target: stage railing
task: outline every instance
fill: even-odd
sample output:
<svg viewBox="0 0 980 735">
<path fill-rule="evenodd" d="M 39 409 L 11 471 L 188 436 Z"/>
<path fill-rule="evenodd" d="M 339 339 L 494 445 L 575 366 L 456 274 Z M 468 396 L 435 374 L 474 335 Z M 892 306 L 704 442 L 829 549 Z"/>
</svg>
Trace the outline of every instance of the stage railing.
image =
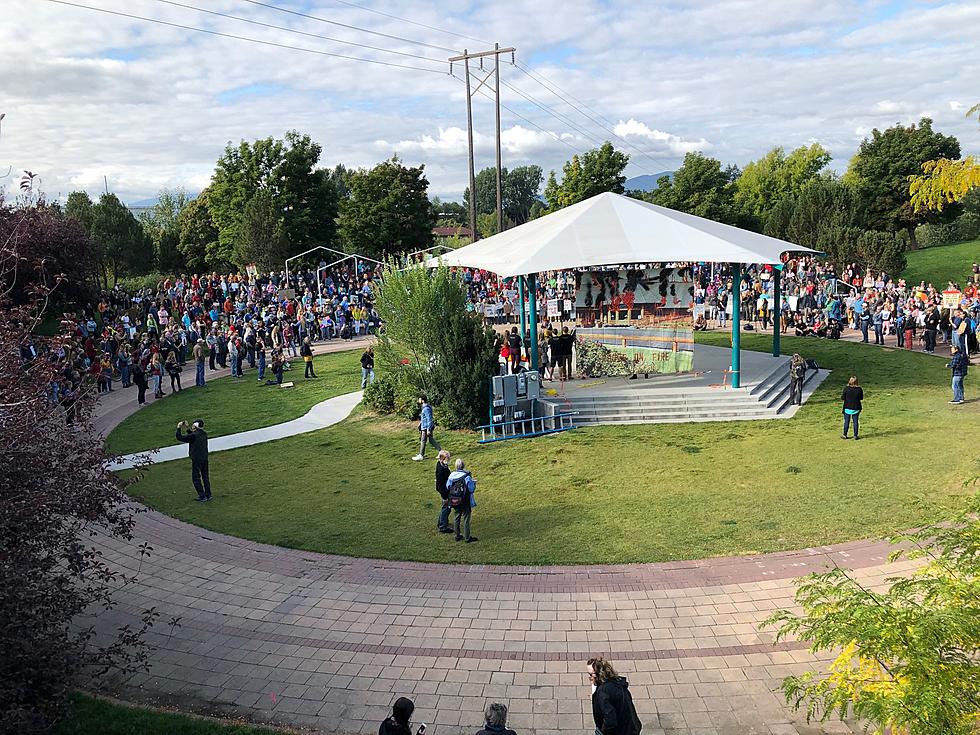
<svg viewBox="0 0 980 735">
<path fill-rule="evenodd" d="M 526 438 L 562 432 L 574 429 L 573 418 L 578 412 L 566 412 L 551 415 L 537 416 L 502 422 L 497 422 L 477 427 L 481 432 L 481 439 L 478 443 L 489 443 L 511 439 Z"/>
</svg>

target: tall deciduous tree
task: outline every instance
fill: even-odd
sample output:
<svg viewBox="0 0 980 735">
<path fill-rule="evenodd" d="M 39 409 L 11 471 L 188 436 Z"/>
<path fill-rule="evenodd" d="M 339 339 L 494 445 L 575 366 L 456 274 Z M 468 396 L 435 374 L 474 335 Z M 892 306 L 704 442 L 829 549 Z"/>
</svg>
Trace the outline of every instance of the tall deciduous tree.
<svg viewBox="0 0 980 735">
<path fill-rule="evenodd" d="M 219 234 L 220 253 L 216 253 L 216 259 L 231 261 L 235 260 L 234 250 L 244 229 L 246 206 L 261 189 L 268 192 L 275 207 L 282 215 L 287 255 L 298 253 L 317 245 L 330 245 L 334 242 L 338 195 L 329 171 L 315 168 L 321 153 L 321 146 L 307 136 L 290 130 L 283 140 L 268 138 L 249 143 L 243 141 L 237 146 L 228 145 L 217 164 L 210 188 L 209 208 Z"/>
<path fill-rule="evenodd" d="M 732 225 L 744 224 L 745 216 L 734 202 L 735 182 L 739 174 L 737 167 L 722 167 L 721 161 L 706 156 L 699 152 L 685 154 L 683 165 L 674 173 L 673 180 L 665 175 L 658 180 L 658 188 L 644 195 L 647 201 L 658 205 Z"/>
<path fill-rule="evenodd" d="M 175 273 L 183 270 L 187 265 L 179 248 L 180 238 L 180 230 L 179 221 L 182 213 L 188 202 L 186 193 L 181 187 L 173 190 L 163 189 L 159 192 L 156 204 L 148 210 L 142 213 L 139 218 L 153 245 L 155 266 L 157 270 L 163 273 Z"/>
<path fill-rule="evenodd" d="M 735 183 L 735 202 L 751 213 L 760 226 L 764 226 L 769 214 L 777 202 L 788 197 L 795 197 L 799 195 L 804 185 L 820 173 L 830 163 L 831 154 L 816 142 L 812 146 L 796 148 L 787 156 L 782 147 L 775 147 L 760 159 L 746 164 Z"/>
<path fill-rule="evenodd" d="M 909 198 L 909 178 L 920 173 L 925 162 L 942 158 L 959 159 L 960 145 L 956 138 L 933 131 L 931 118 L 922 118 L 918 125 L 903 126 L 897 125 L 883 131 L 873 130 L 870 139 L 865 139 L 849 165 L 845 181 L 853 185 L 861 197 L 870 226 L 875 229 L 891 231 L 908 231 L 911 247 L 916 247 L 915 226 L 937 220 L 941 215 L 925 211 L 915 212 Z"/>
<path fill-rule="evenodd" d="M 211 216 L 209 204 L 210 191 L 206 188 L 198 197 L 188 202 L 181 212 L 178 223 L 179 227 L 179 238 L 178 247 L 183 259 L 192 270 L 202 270 L 206 268 L 215 270 L 227 268 L 230 264 L 227 260 L 223 260 L 218 240 L 219 236 Z"/>
<path fill-rule="evenodd" d="M 387 252 L 406 252 L 428 248 L 432 242 L 435 219 L 427 194 L 428 182 L 424 175 L 424 166 L 406 168 L 396 156 L 369 169 L 352 172 L 349 177 L 350 195 L 341 205 L 338 230 L 347 251 L 377 256 Z"/>
<path fill-rule="evenodd" d="M 90 234 L 104 267 L 104 275 L 107 286 L 110 276 L 113 287 L 121 276 L 144 273 L 150 270 L 153 262 L 153 247 L 152 242 L 137 219 L 121 202 L 115 194 L 108 193 L 102 195 L 99 201 L 93 208 Z"/>
<path fill-rule="evenodd" d="M 576 155 L 564 165 L 562 181 L 558 183 L 554 170 L 550 173 L 544 194 L 549 210 L 554 211 L 604 192 L 623 193 L 626 178 L 623 173 L 629 161 L 629 155 L 616 150 L 608 140 L 601 147 L 588 151 L 580 157 Z"/>
<path fill-rule="evenodd" d="M 528 165 L 509 170 L 503 167 L 501 172 L 502 192 L 502 207 L 505 218 L 515 224 L 522 224 L 530 219 L 530 211 L 535 202 L 543 180 L 542 168 L 535 165 Z M 492 214 L 496 212 L 496 167 L 488 167 L 477 173 L 475 178 L 477 214 Z M 464 208 L 468 212 L 470 192 L 468 186 L 464 191 Z"/>
</svg>

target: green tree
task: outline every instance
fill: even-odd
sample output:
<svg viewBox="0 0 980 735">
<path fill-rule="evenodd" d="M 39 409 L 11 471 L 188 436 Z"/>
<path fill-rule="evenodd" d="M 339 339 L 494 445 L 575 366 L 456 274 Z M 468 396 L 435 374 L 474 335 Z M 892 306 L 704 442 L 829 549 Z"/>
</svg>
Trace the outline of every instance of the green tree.
<svg viewBox="0 0 980 735">
<path fill-rule="evenodd" d="M 906 269 L 907 263 L 905 252 L 905 244 L 897 234 L 892 232 L 876 231 L 869 230 L 862 233 L 858 238 L 857 247 L 860 254 L 860 261 L 877 271 L 882 271 L 896 276 Z"/>
<path fill-rule="evenodd" d="M 380 377 L 366 395 L 366 400 L 378 410 L 389 411 L 396 408 L 401 414 L 410 415 L 415 411 L 415 398 L 422 393 L 427 394 L 433 404 L 437 422 L 450 429 L 471 428 L 486 422 L 489 386 L 488 377 L 496 373 L 497 355 L 494 331 L 484 325 L 478 315 L 466 311 L 467 291 L 460 275 L 443 266 L 433 270 L 421 267 L 400 270 L 396 267 L 385 269 L 377 290 L 376 308 L 386 327 L 379 337 L 375 352 Z"/>
<path fill-rule="evenodd" d="M 826 674 L 808 673 L 783 680 L 785 699 L 798 709 L 805 709 L 808 720 L 855 716 L 869 721 L 877 735 L 975 735 L 980 711 L 980 569 L 980 501 L 976 495 L 954 521 L 895 536 L 892 541 L 903 546 L 890 557 L 924 561 L 910 577 L 889 579 L 887 589 L 879 592 L 867 587 L 842 568 L 808 576 L 800 582 L 795 598 L 803 613 L 776 611 L 763 625 L 777 627 L 777 640 L 792 636 L 809 643 L 811 652 L 838 651 L 838 656 Z"/>
<path fill-rule="evenodd" d="M 81 191 L 70 192 L 63 211 L 67 216 L 72 217 L 82 225 L 86 232 L 91 233 L 92 225 L 94 204 L 87 192 Z"/>
<path fill-rule="evenodd" d="M 629 161 L 629 155 L 616 150 L 608 140 L 600 147 L 588 151 L 581 156 L 575 155 L 563 165 L 563 179 L 559 184 L 554 171 L 550 172 L 544 194 L 549 210 L 553 211 L 566 207 L 604 192 L 623 193 L 626 178 L 623 173 Z"/>
<path fill-rule="evenodd" d="M 855 192 L 848 186 L 831 175 L 824 175 L 813 178 L 805 184 L 799 194 L 793 199 L 794 207 L 782 237 L 794 243 L 808 247 L 816 248 L 822 233 L 825 229 L 856 227 L 860 225 L 859 209 L 860 205 Z"/>
<path fill-rule="evenodd" d="M 406 168 L 396 156 L 368 170 L 360 169 L 349 176 L 350 196 L 341 203 L 338 231 L 347 251 L 378 257 L 386 252 L 407 252 L 428 248 L 432 243 L 432 229 L 436 221 L 427 194 L 428 182 L 424 175 L 424 166 Z"/>
<path fill-rule="evenodd" d="M 699 152 L 685 154 L 683 165 L 674 173 L 673 180 L 666 176 L 659 178 L 657 189 L 645 194 L 644 198 L 651 203 L 716 221 L 736 225 L 742 225 L 746 218 L 734 202 L 735 186 L 739 173 L 737 168 L 731 166 L 723 168 L 720 161 L 706 156 Z"/>
<path fill-rule="evenodd" d="M 531 209 L 536 201 L 543 179 L 542 169 L 534 164 L 509 170 L 504 167 L 501 172 L 502 190 L 502 207 L 505 218 L 513 223 L 522 224 L 529 219 Z M 475 178 L 477 214 L 492 214 L 496 212 L 496 167 L 488 167 L 477 173 Z M 463 205 L 464 211 L 468 213 L 470 192 L 468 187 L 464 190 Z"/>
<path fill-rule="evenodd" d="M 431 206 L 433 214 L 440 226 L 468 226 L 468 210 L 466 206 L 457 202 L 444 202 L 438 197 L 434 197 L 431 201 Z"/>
<path fill-rule="evenodd" d="M 156 270 L 163 273 L 176 273 L 185 269 L 187 265 L 179 248 L 180 238 L 180 229 L 179 222 L 182 212 L 188 203 L 186 192 L 179 188 L 174 190 L 164 189 L 159 192 L 157 203 L 148 210 L 142 213 L 139 218 L 153 245 Z"/>
<path fill-rule="evenodd" d="M 940 212 L 948 205 L 962 200 L 972 191 L 980 190 L 980 160 L 972 155 L 962 160 L 951 160 L 947 158 L 928 161 L 922 164 L 922 173 L 910 177 L 909 191 L 913 210 L 917 212 L 930 210 Z M 966 117 L 977 115 L 980 122 L 980 103 L 967 110 Z"/>
<path fill-rule="evenodd" d="M 222 259 L 217 230 L 212 219 L 209 206 L 210 191 L 206 188 L 198 197 L 188 202 L 181 212 L 178 221 L 179 234 L 178 247 L 180 254 L 190 269 L 200 271 L 205 269 L 224 270 L 230 265 L 229 261 Z"/>
<path fill-rule="evenodd" d="M 108 279 L 112 278 L 111 285 L 115 286 L 120 276 L 145 273 L 149 271 L 153 262 L 153 245 L 140 223 L 114 194 L 108 193 L 102 195 L 99 201 L 92 209 L 92 222 L 90 234 L 98 252 L 103 266 L 103 275 L 105 284 L 110 285 Z"/>
<path fill-rule="evenodd" d="M 351 171 L 342 164 L 337 164 L 334 169 L 330 172 L 329 178 L 336 192 L 339 199 L 346 199 L 350 194 L 350 189 L 348 181 Z"/>
<path fill-rule="evenodd" d="M 915 211 L 909 197 L 909 178 L 920 174 L 924 163 L 941 158 L 958 159 L 960 155 L 960 145 L 956 138 L 932 131 L 932 119 L 922 118 L 918 125 L 903 126 L 897 125 L 883 131 L 873 130 L 871 138 L 863 141 L 857 153 L 851 161 L 845 178 L 846 182 L 853 185 L 861 198 L 871 228 L 890 231 L 907 230 L 911 247 L 916 248 L 915 226 L 937 220 L 943 215 L 927 211 Z"/>
<path fill-rule="evenodd" d="M 284 219 L 277 207 L 271 192 L 260 189 L 245 206 L 241 235 L 234 249 L 234 262 L 241 270 L 253 263 L 261 270 L 269 270 L 279 266 L 287 256 L 284 229 Z"/>
<path fill-rule="evenodd" d="M 243 233 L 246 206 L 260 190 L 267 191 L 277 211 L 281 213 L 286 256 L 304 251 L 316 245 L 332 245 L 336 236 L 337 193 L 329 171 L 315 168 L 321 153 L 321 146 L 307 136 L 290 130 L 283 140 L 268 138 L 248 143 L 243 141 L 237 146 L 228 145 L 217 163 L 210 187 L 209 209 L 218 232 L 219 252 L 215 253 L 216 260 L 235 261 L 235 246 Z"/>
<path fill-rule="evenodd" d="M 759 160 L 747 163 L 735 183 L 735 202 L 752 214 L 760 225 L 764 225 L 775 204 L 788 197 L 797 197 L 806 184 L 824 170 L 831 160 L 831 154 L 819 144 L 815 143 L 808 147 L 798 147 L 787 156 L 782 147 L 775 147 Z"/>
</svg>

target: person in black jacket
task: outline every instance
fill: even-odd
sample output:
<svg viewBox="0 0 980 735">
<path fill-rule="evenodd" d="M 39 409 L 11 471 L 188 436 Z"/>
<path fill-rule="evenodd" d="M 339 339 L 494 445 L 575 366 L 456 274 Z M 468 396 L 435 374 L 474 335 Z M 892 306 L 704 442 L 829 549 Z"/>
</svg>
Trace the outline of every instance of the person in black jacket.
<svg viewBox="0 0 980 735">
<path fill-rule="evenodd" d="M 182 430 L 187 428 L 187 421 L 182 421 L 177 426 L 176 437 L 179 441 L 188 443 L 189 454 L 192 464 L 192 480 L 198 495 L 197 502 L 206 502 L 211 500 L 212 496 L 209 477 L 208 460 L 208 436 L 204 429 L 204 423 L 202 419 L 198 419 L 193 422 L 190 432 L 183 434 Z"/>
<path fill-rule="evenodd" d="M 506 706 L 497 702 L 490 703 L 485 712 L 485 727 L 476 734 L 479 735 L 518 735 L 515 731 L 507 728 L 506 725 L 508 710 Z"/>
<path fill-rule="evenodd" d="M 449 524 L 449 518 L 451 510 L 449 503 L 448 479 L 451 473 L 449 463 L 450 455 L 448 451 L 444 450 L 440 450 L 435 468 L 435 483 L 436 489 L 442 500 L 441 508 L 437 522 L 437 527 L 440 533 L 450 533 L 454 531 Z"/>
<path fill-rule="evenodd" d="M 853 421 L 854 431 L 854 439 L 859 440 L 859 416 L 862 409 L 863 393 L 863 389 L 859 386 L 857 377 L 853 376 L 849 379 L 847 386 L 843 389 L 842 394 L 844 422 L 842 438 L 847 440 L 850 423 Z"/>
<path fill-rule="evenodd" d="M 381 723 L 379 730 L 379 735 L 412 735 L 410 727 L 410 720 L 411 716 L 414 711 L 414 703 L 409 699 L 405 697 L 400 697 L 394 702 L 392 715 Z"/>
<path fill-rule="evenodd" d="M 559 364 L 561 368 L 561 372 L 564 380 L 573 380 L 572 368 L 573 350 L 575 343 L 575 330 L 569 332 L 568 327 L 563 327 L 561 335 L 558 339 L 561 351 L 561 359 Z"/>
<path fill-rule="evenodd" d="M 592 699 L 593 716 L 597 735 L 638 735 L 642 727 L 629 692 L 627 679 L 618 675 L 610 663 L 601 657 L 588 659 L 587 669 L 590 680 L 594 688 Z"/>
<path fill-rule="evenodd" d="M 515 325 L 511 330 L 507 337 L 507 345 L 509 349 L 510 357 L 510 370 L 512 374 L 516 374 L 520 372 L 522 359 L 523 341 L 518 333 L 518 329 Z"/>
</svg>

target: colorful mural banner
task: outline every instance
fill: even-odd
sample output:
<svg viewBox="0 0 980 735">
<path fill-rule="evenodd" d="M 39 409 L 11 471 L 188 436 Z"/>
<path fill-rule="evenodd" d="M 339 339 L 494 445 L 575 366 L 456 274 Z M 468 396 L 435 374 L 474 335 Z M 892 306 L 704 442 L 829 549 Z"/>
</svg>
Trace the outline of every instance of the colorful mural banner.
<svg viewBox="0 0 980 735">
<path fill-rule="evenodd" d="M 589 310 L 600 313 L 623 310 L 641 310 L 650 311 L 664 309 L 690 310 L 694 297 L 695 285 L 691 267 L 628 269 L 589 269 L 575 272 L 576 283 L 575 304 L 576 310 Z"/>
<path fill-rule="evenodd" d="M 694 342 L 692 322 L 688 319 L 666 321 L 655 327 L 647 328 L 579 328 L 576 332 L 578 338 L 593 341 L 627 357 L 634 368 L 634 373 L 675 373 L 692 371 L 694 367 Z"/>
</svg>

